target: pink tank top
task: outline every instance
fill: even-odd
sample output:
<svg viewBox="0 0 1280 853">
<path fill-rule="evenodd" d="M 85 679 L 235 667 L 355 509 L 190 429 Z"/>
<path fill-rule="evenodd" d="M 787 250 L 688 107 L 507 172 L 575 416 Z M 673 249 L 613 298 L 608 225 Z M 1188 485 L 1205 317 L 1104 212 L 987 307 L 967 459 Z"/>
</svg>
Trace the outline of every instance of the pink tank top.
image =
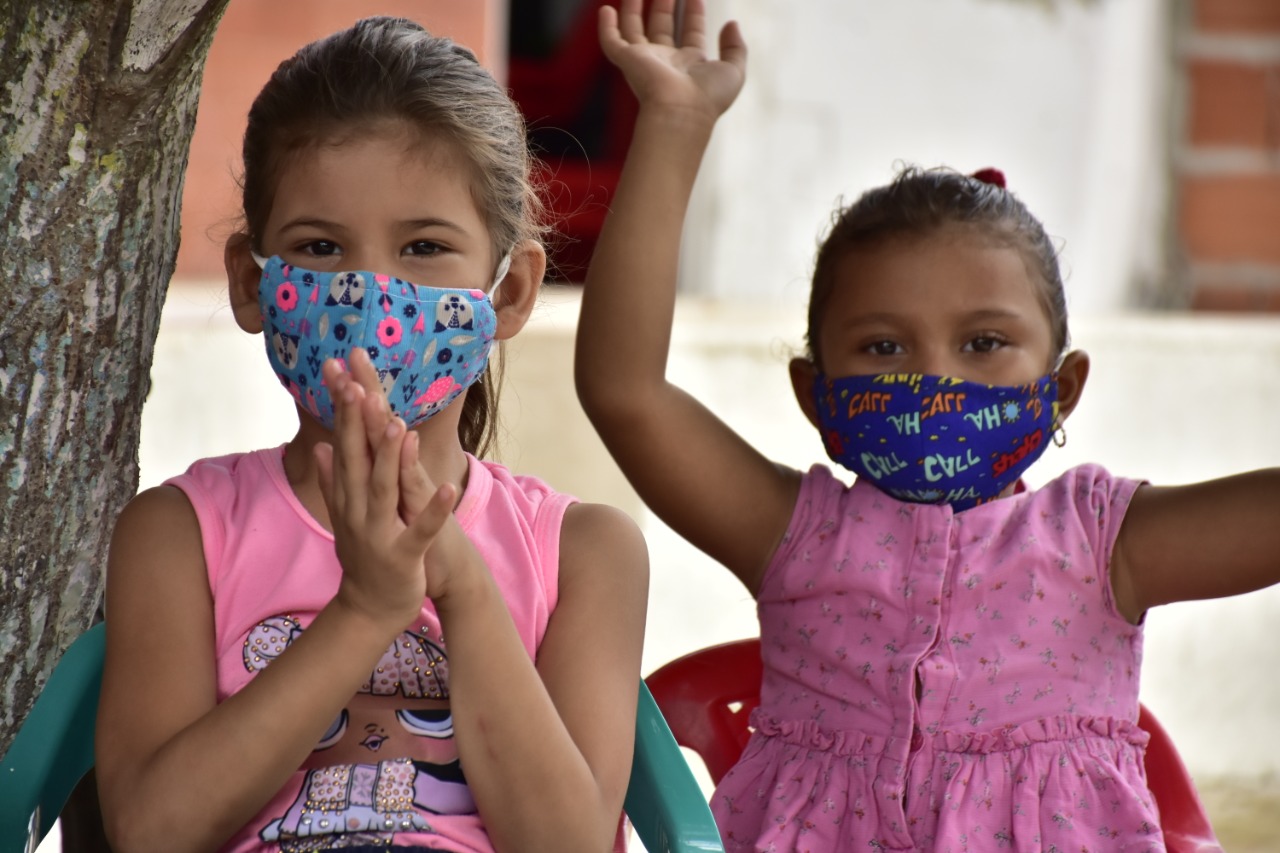
<svg viewBox="0 0 1280 853">
<path fill-rule="evenodd" d="M 432 605 L 426 601 L 417 622 L 395 642 L 301 769 L 268 805 L 223 848 L 228 851 L 314 850 L 357 844 L 418 845 L 447 851 L 492 851 L 456 756 L 449 712 L 447 647 Z M 198 461 L 186 473 L 167 482 L 184 491 L 197 513 L 214 604 L 218 702 L 237 692 L 300 634 L 336 592 L 341 574 L 331 535 L 298 502 L 283 470 L 283 447 Z M 490 567 L 530 657 L 534 658 L 557 600 L 560 529 L 565 510 L 574 500 L 534 478 L 512 475 L 505 467 L 469 457 L 468 481 L 455 517 Z M 378 761 L 378 754 L 413 757 Z"/>
</svg>

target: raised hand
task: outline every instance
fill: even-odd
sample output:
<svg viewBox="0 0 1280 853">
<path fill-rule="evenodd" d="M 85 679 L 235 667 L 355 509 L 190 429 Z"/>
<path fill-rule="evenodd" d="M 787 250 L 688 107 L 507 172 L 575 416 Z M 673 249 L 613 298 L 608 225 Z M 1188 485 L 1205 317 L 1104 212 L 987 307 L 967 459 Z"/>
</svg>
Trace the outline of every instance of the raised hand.
<svg viewBox="0 0 1280 853">
<path fill-rule="evenodd" d="M 719 33 L 719 59 L 708 58 L 706 50 L 707 40 L 704 0 L 687 0 L 680 25 L 680 41 L 676 40 L 675 0 L 652 0 L 646 22 L 643 13 L 643 0 L 620 0 L 618 7 L 603 6 L 599 14 L 599 38 L 604 53 L 623 73 L 642 106 L 652 105 L 705 112 L 714 120 L 732 104 L 744 83 L 747 49 L 736 22 L 728 22 Z"/>
</svg>

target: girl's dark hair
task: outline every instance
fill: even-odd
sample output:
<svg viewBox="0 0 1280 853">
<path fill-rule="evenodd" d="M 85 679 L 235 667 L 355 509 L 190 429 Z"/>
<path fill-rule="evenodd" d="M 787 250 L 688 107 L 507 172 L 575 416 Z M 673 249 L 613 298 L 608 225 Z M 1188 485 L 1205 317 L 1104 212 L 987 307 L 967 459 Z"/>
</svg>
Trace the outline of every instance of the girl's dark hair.
<svg viewBox="0 0 1280 853">
<path fill-rule="evenodd" d="M 811 289 L 807 327 L 808 357 L 820 367 L 819 325 L 835 283 L 835 269 L 839 260 L 854 251 L 878 245 L 893 238 L 926 236 L 942 228 L 956 225 L 971 228 L 1020 252 L 1029 268 L 1036 272 L 1040 280 L 1039 294 L 1050 321 L 1054 356 L 1066 351 L 1069 341 L 1065 295 L 1056 250 L 1040 222 L 1013 193 L 1002 186 L 951 170 L 907 167 L 889 184 L 867 191 L 853 203 L 838 210 L 817 254 Z"/>
<path fill-rule="evenodd" d="M 306 46 L 279 66 L 251 106 L 243 146 L 243 205 L 246 229 L 256 249 L 269 216 L 283 163 L 299 152 L 321 144 L 340 144 L 355 134 L 355 128 L 383 121 L 404 121 L 422 133 L 450 141 L 472 166 L 472 194 L 490 232 L 495 262 L 522 240 L 542 238 L 542 208 L 530 180 L 531 162 L 523 117 L 507 93 L 479 63 L 472 51 L 446 38 L 434 36 L 412 20 L 374 16 Z M 467 394 L 458 430 L 463 448 L 480 456 L 492 445 L 499 378 L 491 366 Z"/>
</svg>

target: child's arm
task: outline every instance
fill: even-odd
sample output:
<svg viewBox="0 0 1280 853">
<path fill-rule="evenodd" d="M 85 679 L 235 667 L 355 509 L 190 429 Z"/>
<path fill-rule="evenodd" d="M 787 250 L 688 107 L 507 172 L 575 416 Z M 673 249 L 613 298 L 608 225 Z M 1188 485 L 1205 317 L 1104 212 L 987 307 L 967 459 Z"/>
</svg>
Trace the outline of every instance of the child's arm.
<svg viewBox="0 0 1280 853">
<path fill-rule="evenodd" d="M 586 412 L 613 456 L 646 503 L 677 532 L 731 569 L 754 593 L 764 566 L 786 528 L 798 488 L 798 475 L 772 464 L 697 401 L 665 379 L 674 304 L 681 230 L 694 179 L 717 118 L 734 100 L 744 79 L 746 48 L 735 24 L 727 24 L 720 34 L 720 61 L 704 56 L 705 24 L 702 0 L 689 0 L 683 19 L 683 46 L 674 46 L 673 0 L 654 0 L 646 29 L 639 0 L 623 0 L 619 9 L 601 8 L 600 39 L 607 57 L 622 70 L 641 103 L 631 147 L 588 273 L 579 321 L 575 367 L 578 394 Z"/>
<path fill-rule="evenodd" d="M 352 439 L 337 449 L 341 501 L 329 510 L 343 543 L 344 574 L 338 593 L 301 636 L 240 692 L 216 704 L 213 605 L 205 569 L 200 528 L 190 503 L 176 487 L 160 487 L 140 494 L 119 517 L 113 537 L 108 570 L 107 652 L 98 722 L 97 771 L 103 812 L 113 848 L 121 853 L 144 850 L 212 850 L 252 818 L 302 764 L 396 636 L 419 611 L 425 586 L 421 566 L 427 545 L 451 512 L 452 496 L 444 494 L 409 528 L 400 522 L 397 509 L 399 457 L 404 431 L 390 438 L 370 466 L 363 430 L 342 427 L 351 417 L 339 403 L 339 432 Z"/>
<path fill-rule="evenodd" d="M 1170 602 L 1221 597 L 1252 591 L 1280 582 L 1280 469 L 1265 469 L 1201 483 L 1174 487 L 1144 486 L 1134 496 L 1118 535 L 1111 563 L 1111 582 L 1119 612 L 1135 623 L 1148 608 Z"/>
<path fill-rule="evenodd" d="M 630 771 L 646 606 L 648 567 L 644 543 L 634 523 L 619 511 L 604 506 L 578 504 L 568 509 L 562 526 L 557 604 L 538 650 L 535 666 L 518 636 L 501 593 L 480 556 L 455 523 L 450 526 L 428 557 L 428 575 L 433 564 L 451 563 L 448 591 L 431 594 L 449 644 L 451 709 L 459 758 L 488 834 L 498 851 L 595 851 L 608 849 L 618 826 Z"/>
</svg>

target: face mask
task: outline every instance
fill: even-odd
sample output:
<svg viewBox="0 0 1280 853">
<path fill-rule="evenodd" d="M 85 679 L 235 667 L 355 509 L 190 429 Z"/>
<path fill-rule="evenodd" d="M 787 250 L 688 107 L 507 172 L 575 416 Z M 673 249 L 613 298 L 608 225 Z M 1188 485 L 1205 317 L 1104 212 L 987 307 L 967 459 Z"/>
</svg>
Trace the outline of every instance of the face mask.
<svg viewBox="0 0 1280 853">
<path fill-rule="evenodd" d="M 265 259 L 253 255 L 263 270 L 258 292 L 268 359 L 281 382 L 299 404 L 329 430 L 334 428 L 334 405 L 321 376 L 321 364 L 330 357 L 344 361 L 354 346 L 368 351 L 393 412 L 413 428 L 447 406 L 484 373 L 496 326 L 496 316 L 491 297 L 479 290 L 424 287 L 389 276 L 366 271 L 316 272 L 289 265 L 277 256 Z M 509 254 L 500 265 L 495 278 L 494 293 L 510 266 Z"/>
<path fill-rule="evenodd" d="M 820 374 L 813 385 L 822 437 L 830 458 L 899 500 L 920 503 L 947 503 L 957 512 L 997 498 L 1042 454 L 1057 423 L 1057 374 L 1050 374 L 1026 386 L 989 386 L 953 378 L 913 374 L 885 374 L 830 379 Z"/>
</svg>

